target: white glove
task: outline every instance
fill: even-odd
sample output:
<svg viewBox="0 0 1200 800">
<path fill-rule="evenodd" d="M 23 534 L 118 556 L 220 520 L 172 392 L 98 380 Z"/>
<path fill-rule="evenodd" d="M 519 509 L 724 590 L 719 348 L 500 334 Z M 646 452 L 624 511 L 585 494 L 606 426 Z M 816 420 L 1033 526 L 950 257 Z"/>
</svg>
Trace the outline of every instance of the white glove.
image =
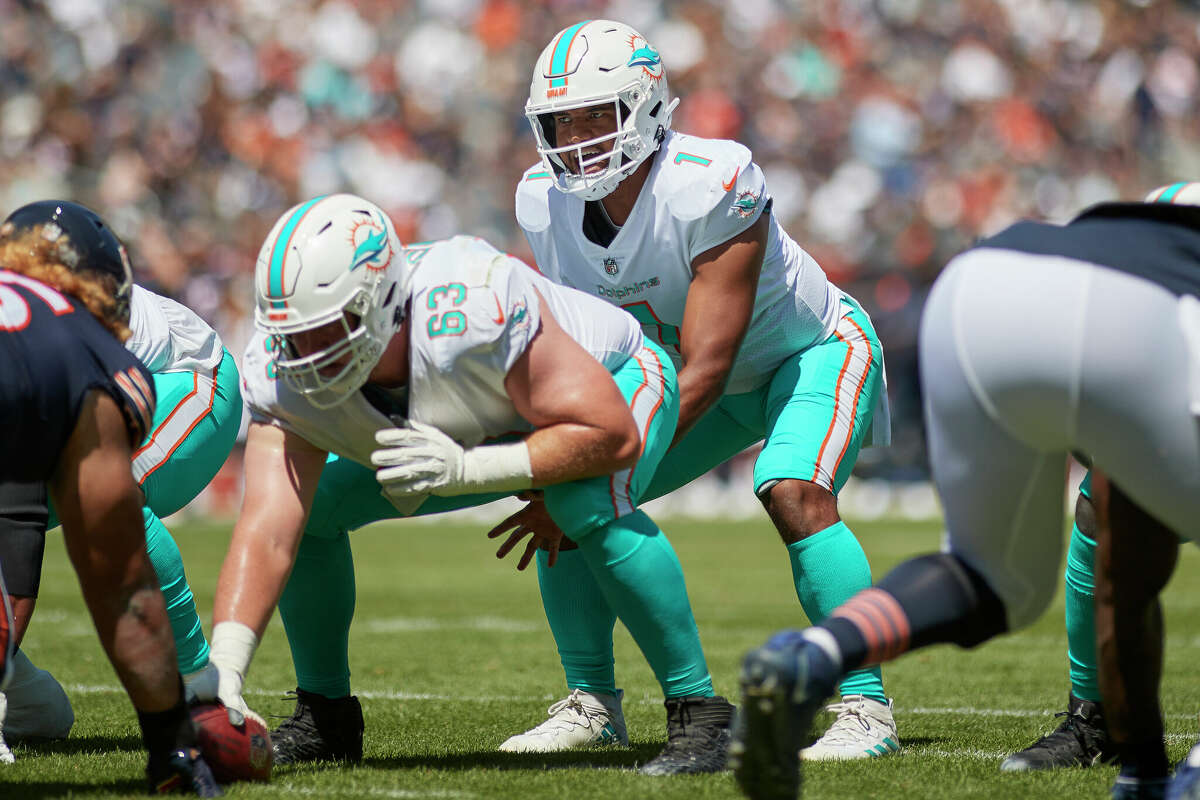
<svg viewBox="0 0 1200 800">
<path fill-rule="evenodd" d="M 266 726 L 263 718 L 248 707 L 242 695 L 244 679 L 258 642 L 257 637 L 249 626 L 227 620 L 214 626 L 208 665 L 197 672 L 184 677 L 186 696 L 188 703 L 220 701 L 225 707 L 231 724 L 240 727 L 247 716 Z"/>
<path fill-rule="evenodd" d="M 407 427 L 383 429 L 376 432 L 376 441 L 381 447 L 372 452 L 371 463 L 378 467 L 377 479 L 389 494 L 416 494 L 431 493 L 442 497 L 473 493 L 523 490 L 532 487 L 532 473 L 528 448 L 523 441 L 504 445 L 488 445 L 465 449 L 450 437 L 433 426 L 411 421 Z"/>
</svg>

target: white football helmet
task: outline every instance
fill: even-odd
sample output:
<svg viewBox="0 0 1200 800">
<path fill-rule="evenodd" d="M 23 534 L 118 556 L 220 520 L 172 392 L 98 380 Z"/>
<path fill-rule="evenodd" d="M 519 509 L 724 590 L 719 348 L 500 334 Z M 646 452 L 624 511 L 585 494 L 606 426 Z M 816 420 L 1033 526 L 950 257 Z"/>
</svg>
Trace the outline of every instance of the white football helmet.
<svg viewBox="0 0 1200 800">
<path fill-rule="evenodd" d="M 412 276 L 403 247 L 388 216 L 375 204 L 348 193 L 314 198 L 292 208 L 280 217 L 262 246 L 256 263 L 256 327 L 270 336 L 278 375 L 317 407 L 328 408 L 343 402 L 363 385 L 402 322 Z M 295 346 L 294 335 L 340 322 L 345 335 L 315 352 L 303 353 Z"/>
<path fill-rule="evenodd" d="M 665 70 L 657 51 L 634 29 L 622 23 L 606 20 L 589 20 L 572 25 L 555 36 L 536 61 L 525 113 L 533 130 L 541 160 L 559 190 L 591 202 L 612 193 L 618 183 L 655 151 L 670 126 L 672 112 L 679 101 L 670 99 Z M 555 140 L 554 113 L 607 103 L 614 104 L 617 122 L 615 132 L 579 143 L 559 145 Z M 573 152 L 579 172 L 570 171 L 561 154 Z M 599 146 L 601 151 L 584 158 L 584 151 Z M 603 163 L 603 169 L 589 174 L 587 168 Z"/>
</svg>

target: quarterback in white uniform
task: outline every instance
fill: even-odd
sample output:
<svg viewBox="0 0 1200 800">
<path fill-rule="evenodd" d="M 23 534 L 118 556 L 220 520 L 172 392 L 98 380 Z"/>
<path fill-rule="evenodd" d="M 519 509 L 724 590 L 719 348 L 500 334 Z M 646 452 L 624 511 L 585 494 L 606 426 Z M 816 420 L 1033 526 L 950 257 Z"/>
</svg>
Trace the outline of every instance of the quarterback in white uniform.
<svg viewBox="0 0 1200 800">
<path fill-rule="evenodd" d="M 798 597 L 809 619 L 818 620 L 871 581 L 866 555 L 838 514 L 836 498 L 864 443 L 887 444 L 889 432 L 881 348 L 868 317 L 854 300 L 829 282 L 817 262 L 788 236 L 774 216 L 763 172 L 743 144 L 684 135 L 670 130 L 673 101 L 659 54 L 637 31 L 619 22 L 589 19 L 557 33 L 536 63 L 526 110 L 542 159 L 525 173 L 516 191 L 516 216 L 533 251 L 537 267 L 551 279 L 602 298 L 633 313 L 648 336 L 662 345 L 678 367 L 682 409 L 674 446 L 661 463 L 645 497 L 658 497 L 696 478 L 757 441 L 765 445 L 755 464 L 754 487 L 786 545 Z M 598 634 L 602 627 L 555 616 L 595 604 L 582 599 L 597 593 L 580 558 L 563 549 L 552 572 L 541 558 L 543 599 L 563 658 L 569 690 L 583 690 L 617 709 L 610 636 Z M 868 758 L 897 750 L 900 743 L 878 669 L 873 667 L 846 676 L 831 731 L 804 754 L 813 759 Z M 544 751 L 588 744 L 571 721 L 552 719 L 510 742 Z"/>
<path fill-rule="evenodd" d="M 219 578 L 211 659 L 222 676 L 218 694 L 235 715 L 246 712 L 240 689 L 254 649 L 278 601 L 300 683 L 295 714 L 272 734 L 277 764 L 329 758 L 355 761 L 362 757 L 363 720 L 358 701 L 350 695 L 346 640 L 353 609 L 353 574 L 347 531 L 374 520 L 477 504 L 514 492 L 541 490 L 549 516 L 579 543 L 604 593 L 656 672 L 674 718 L 665 750 L 641 769 L 651 775 L 723 769 L 732 706 L 714 694 L 677 559 L 664 535 L 636 505 L 674 432 L 678 400 L 674 368 L 656 344 L 646 341 L 633 319 L 600 300 L 552 283 L 480 239 L 465 236 L 404 249 L 383 210 L 356 196 L 334 195 L 299 204 L 280 219 L 261 250 L 256 275 L 258 336 L 247 346 L 245 392 L 252 414 L 245 459 L 246 498 Z M 610 741 L 628 743 L 623 729 L 609 728 Z"/>
</svg>

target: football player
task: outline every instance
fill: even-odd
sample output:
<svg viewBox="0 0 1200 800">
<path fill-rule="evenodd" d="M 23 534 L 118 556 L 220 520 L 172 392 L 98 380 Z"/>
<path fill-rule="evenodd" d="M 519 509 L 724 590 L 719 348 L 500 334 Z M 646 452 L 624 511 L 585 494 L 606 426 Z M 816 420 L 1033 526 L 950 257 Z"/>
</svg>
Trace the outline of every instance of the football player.
<svg viewBox="0 0 1200 800">
<path fill-rule="evenodd" d="M 47 219 L 28 228 L 10 221 L 0 226 L 0 417 L 6 421 L 0 429 L 0 481 L 45 482 L 63 525 L 66 545 L 103 646 L 135 708 L 149 758 L 147 774 L 152 791 L 189 790 L 205 797 L 222 793 L 196 747 L 196 734 L 188 713 L 163 596 L 146 551 L 141 494 L 130 467 L 133 450 L 149 432 L 155 409 L 155 390 L 148 371 L 121 343 L 129 334 L 125 321 L 132 280 L 124 248 L 101 219 L 81 206 L 59 204 Z"/>
<path fill-rule="evenodd" d="M 1032 622 L 1053 599 L 1062 551 L 1061 516 L 1067 452 L 1086 452 L 1092 459 L 1091 497 L 1096 511 L 1095 595 L 1099 680 L 1112 749 L 1122 764 L 1112 795 L 1119 799 L 1164 797 L 1168 771 L 1157 693 L 1162 662 L 1162 622 L 1157 597 L 1175 565 L 1179 537 L 1200 540 L 1200 281 L 1200 207 L 1163 202 L 1099 204 L 1062 226 L 1022 221 L 952 260 L 935 283 L 922 317 L 919 346 L 933 476 L 945 510 L 947 551 L 909 560 L 838 609 L 825 622 L 804 631 L 781 633 L 745 658 L 742 679 L 745 712 L 733 748 L 739 782 L 751 797 L 795 797 L 799 788 L 799 765 L 789 746 L 805 734 L 820 703 L 846 670 L 891 659 L 920 646 L 950 642 L 969 647 Z M 1200 198 L 1200 185 L 1150 197 L 1160 200 Z"/>
<path fill-rule="evenodd" d="M 678 399 L 673 364 L 630 317 L 595 298 L 552 284 L 527 266 L 472 236 L 403 248 L 383 210 L 354 195 L 335 195 L 307 201 L 281 216 L 260 251 L 256 274 L 256 327 L 244 361 L 244 393 L 252 413 L 245 454 L 246 496 L 219 576 L 211 659 L 220 672 L 219 697 L 236 712 L 247 710 L 240 692 L 253 652 L 278 601 L 300 681 L 295 714 L 272 734 L 278 764 L 326 758 L 361 760 L 363 721 L 357 698 L 350 696 L 347 637 L 354 606 L 354 577 L 347 531 L 375 520 L 479 504 L 507 494 L 541 488 L 553 520 L 577 541 L 606 598 L 630 631 L 662 684 L 670 714 L 668 746 L 641 769 L 650 775 L 723 769 L 732 707 L 714 694 L 679 563 L 665 536 L 636 505 L 674 432 Z"/>
<path fill-rule="evenodd" d="M 536 61 L 526 110 L 542 161 L 525 172 L 516 192 L 516 214 L 541 272 L 552 280 L 596 296 L 633 313 L 646 335 L 669 354 L 679 371 L 680 419 L 672 448 L 663 459 L 644 497 L 659 497 L 697 478 L 757 441 L 764 444 L 755 464 L 753 488 L 783 540 L 801 607 L 816 622 L 872 580 L 866 555 L 838 512 L 837 498 L 865 441 L 883 445 L 890 439 L 882 351 L 870 319 L 854 299 L 829 282 L 817 262 L 788 236 L 774 214 L 765 176 L 747 148 L 733 141 L 703 139 L 671 130 L 673 100 L 660 54 L 636 31 L 621 22 L 590 20 L 572 25 L 555 36 Z M 614 616 L 581 554 L 562 544 L 553 570 L 544 551 L 538 555 L 539 582 L 571 694 L 543 723 L 504 742 L 503 751 L 551 751 L 589 744 L 622 715 L 614 671 L 611 634 Z M 803 756 L 819 760 L 868 758 L 898 750 L 899 737 L 877 665 L 844 676 L 832 726 Z M 511 526 L 537 527 L 537 508 L 510 519 Z"/>
<path fill-rule="evenodd" d="M 213 329 L 186 307 L 134 284 L 122 320 L 132 332 L 125 345 L 150 371 L 158 400 L 149 435 L 133 452 L 133 474 L 146 500 L 142 510 L 149 558 L 160 581 L 174 635 L 177 661 L 186 685 L 200 678 L 208 660 L 208 648 L 177 546 L 161 519 L 181 509 L 207 485 L 228 456 L 241 423 L 242 408 L 236 364 Z M 43 482 L 0 484 L 0 553 L 15 613 L 14 643 L 21 643 L 39 590 L 45 531 L 58 525 L 57 510 L 48 506 Z M 24 652 L 16 651 L 11 685 L 0 696 L 0 708 L 7 704 L 7 716 L 0 712 L 0 762 L 13 759 L 2 738 L 65 738 L 75 718 L 65 691 L 48 671 L 36 668 Z M 17 232 L 71 215 L 85 220 L 92 213 L 84 207 L 66 201 L 40 201 L 21 207 L 7 218 Z"/>
</svg>

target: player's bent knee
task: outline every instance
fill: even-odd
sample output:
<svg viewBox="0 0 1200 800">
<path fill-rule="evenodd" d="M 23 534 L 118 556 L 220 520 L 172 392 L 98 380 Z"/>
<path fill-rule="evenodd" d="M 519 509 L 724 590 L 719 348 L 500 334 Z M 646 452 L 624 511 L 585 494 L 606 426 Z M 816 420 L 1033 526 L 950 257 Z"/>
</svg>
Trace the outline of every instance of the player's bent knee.
<svg viewBox="0 0 1200 800">
<path fill-rule="evenodd" d="M 831 491 L 813 482 L 795 479 L 786 479 L 776 483 L 759 496 L 785 544 L 793 544 L 838 523 L 840 519 L 837 508 L 836 498 Z"/>
</svg>

